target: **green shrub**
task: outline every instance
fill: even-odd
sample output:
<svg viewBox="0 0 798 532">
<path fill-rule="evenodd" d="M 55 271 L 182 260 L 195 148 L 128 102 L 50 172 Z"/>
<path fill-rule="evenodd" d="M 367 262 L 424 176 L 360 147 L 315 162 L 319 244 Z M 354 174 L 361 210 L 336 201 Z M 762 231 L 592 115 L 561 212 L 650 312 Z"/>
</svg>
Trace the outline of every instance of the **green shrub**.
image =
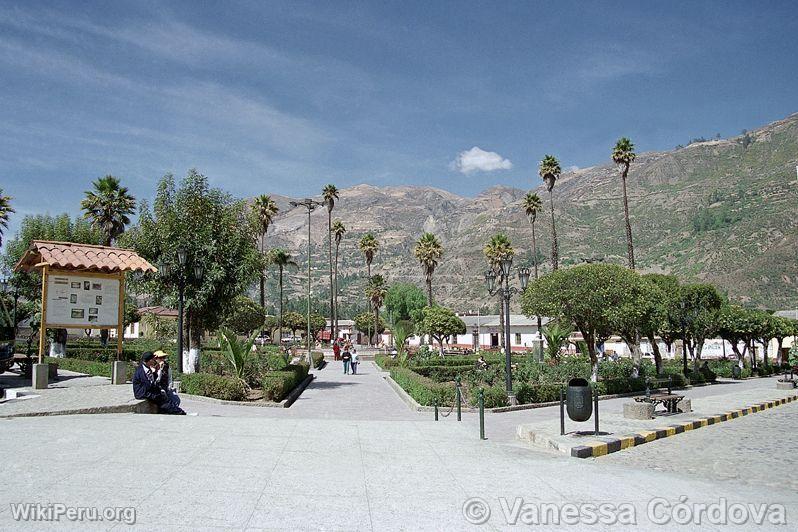
<svg viewBox="0 0 798 532">
<path fill-rule="evenodd" d="M 747 378 L 751 377 L 752 373 L 750 368 L 749 367 L 745 367 L 744 369 L 743 367 L 741 374 L 741 378 Z"/>
<path fill-rule="evenodd" d="M 56 358 L 46 357 L 45 362 L 49 364 L 57 364 L 60 369 L 95 376 L 111 377 L 112 366 L 110 362 L 106 362 L 94 360 L 83 360 L 72 358 Z"/>
<path fill-rule="evenodd" d="M 475 371 L 474 365 L 468 365 L 466 366 L 420 366 L 413 369 L 416 373 L 429 378 L 438 383 L 454 381 L 456 376 L 460 375 L 463 380 L 467 374 Z"/>
<path fill-rule="evenodd" d="M 556 384 L 530 384 L 524 383 L 516 387 L 516 397 L 519 403 L 524 404 L 546 403 L 547 402 L 559 401 L 560 389 L 560 385 Z"/>
<path fill-rule="evenodd" d="M 491 386 L 482 388 L 484 394 L 483 399 L 485 408 L 493 408 L 507 405 L 507 393 L 505 388 L 500 386 Z M 478 406 L 478 393 L 479 389 L 472 389 L 468 399 L 469 404 L 474 407 Z"/>
<path fill-rule="evenodd" d="M 387 370 L 393 367 L 398 366 L 398 358 L 394 359 L 389 356 L 385 355 L 377 355 L 375 358 L 375 364 L 383 370 Z"/>
<path fill-rule="evenodd" d="M 712 360 L 708 361 L 708 368 L 717 376 L 728 378 L 732 378 L 732 367 L 738 364 L 736 361 L 725 359 L 721 359 L 719 360 Z"/>
<path fill-rule="evenodd" d="M 445 384 L 437 383 L 431 379 L 406 368 L 393 367 L 390 371 L 391 378 L 401 387 L 417 402 L 421 405 L 428 406 L 432 406 L 436 403 L 441 406 L 450 405 L 455 401 L 455 387 L 450 384 Z"/>
<path fill-rule="evenodd" d="M 321 368 L 324 362 L 324 354 L 321 352 L 312 352 L 312 357 L 314 368 Z"/>
<path fill-rule="evenodd" d="M 287 365 L 283 370 L 267 372 L 261 375 L 261 383 L 265 398 L 272 401 L 279 402 L 307 377 L 309 368 L 306 364 L 297 364 L 293 365 Z"/>
<path fill-rule="evenodd" d="M 244 382 L 240 379 L 234 377 L 230 377 L 205 373 L 193 373 L 180 375 L 180 386 L 181 392 L 224 400 L 239 401 L 245 399 L 246 395 L 246 388 Z"/>
</svg>

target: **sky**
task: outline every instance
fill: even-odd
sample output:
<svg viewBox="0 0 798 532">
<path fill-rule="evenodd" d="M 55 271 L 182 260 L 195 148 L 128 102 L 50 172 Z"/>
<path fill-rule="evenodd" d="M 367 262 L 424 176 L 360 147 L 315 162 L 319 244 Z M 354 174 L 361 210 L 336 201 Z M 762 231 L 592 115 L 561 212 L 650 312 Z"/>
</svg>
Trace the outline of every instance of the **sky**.
<svg viewBox="0 0 798 532">
<path fill-rule="evenodd" d="M 78 212 L 80 199 L 95 178 L 113 173 L 140 199 L 152 199 L 158 179 L 170 171 L 180 178 L 192 166 L 238 198 L 272 192 L 295 197 L 318 194 L 324 184 L 429 185 L 472 196 L 496 184 L 529 189 L 538 185 L 537 164 L 544 154 L 556 154 L 565 169 L 608 162 L 612 145 L 619 136 L 630 136 L 640 151 L 667 150 L 694 137 L 731 136 L 798 112 L 798 6 L 793 2 L 663 2 L 473 1 L 269 2 L 156 1 L 48 2 L 0 0 L 0 186 L 17 210 L 5 238 L 12 236 L 24 214 Z"/>
</svg>

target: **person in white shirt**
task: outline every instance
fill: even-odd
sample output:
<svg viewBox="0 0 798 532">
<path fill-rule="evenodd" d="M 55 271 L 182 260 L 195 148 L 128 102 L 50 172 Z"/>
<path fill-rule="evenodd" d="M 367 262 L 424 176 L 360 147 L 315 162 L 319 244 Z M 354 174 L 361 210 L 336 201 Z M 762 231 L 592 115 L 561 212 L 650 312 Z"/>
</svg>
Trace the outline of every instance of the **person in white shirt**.
<svg viewBox="0 0 798 532">
<path fill-rule="evenodd" d="M 357 370 L 359 363 L 359 356 L 355 348 L 353 348 L 351 354 L 352 358 L 351 359 L 351 363 L 352 373 L 353 375 L 357 374 Z"/>
</svg>

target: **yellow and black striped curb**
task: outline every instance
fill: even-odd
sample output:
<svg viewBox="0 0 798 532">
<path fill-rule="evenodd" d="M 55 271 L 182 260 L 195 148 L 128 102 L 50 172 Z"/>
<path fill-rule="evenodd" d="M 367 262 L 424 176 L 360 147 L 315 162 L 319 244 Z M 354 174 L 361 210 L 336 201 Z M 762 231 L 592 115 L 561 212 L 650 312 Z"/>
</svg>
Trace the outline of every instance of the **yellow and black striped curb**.
<svg viewBox="0 0 798 532">
<path fill-rule="evenodd" d="M 742 409 L 730 411 L 723 414 L 701 418 L 696 420 L 675 424 L 665 427 L 626 435 L 604 441 L 590 442 L 584 445 L 572 447 L 569 452 L 572 457 L 583 458 L 597 457 L 679 434 L 688 431 L 738 418 L 798 400 L 798 394 L 780 399 L 756 404 Z"/>
</svg>

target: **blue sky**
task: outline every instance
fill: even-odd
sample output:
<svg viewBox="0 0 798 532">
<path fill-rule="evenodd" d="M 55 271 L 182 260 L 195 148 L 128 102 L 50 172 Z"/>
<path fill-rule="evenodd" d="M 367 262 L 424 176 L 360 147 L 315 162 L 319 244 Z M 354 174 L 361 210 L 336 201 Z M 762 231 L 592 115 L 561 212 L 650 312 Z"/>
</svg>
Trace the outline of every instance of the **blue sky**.
<svg viewBox="0 0 798 532">
<path fill-rule="evenodd" d="M 138 198 L 151 198 L 158 179 L 168 171 L 180 176 L 195 166 L 214 183 L 241 197 L 270 192 L 296 196 L 316 193 L 328 181 L 345 188 L 359 183 L 432 185 L 470 196 L 496 184 L 528 188 L 539 185 L 535 165 L 546 152 L 557 155 L 564 166 L 586 166 L 607 161 L 611 145 L 621 135 L 631 136 L 640 151 L 669 149 L 696 136 L 735 135 L 798 111 L 798 9 L 793 2 L 412 2 L 16 2 L 0 1 L 0 185 L 18 210 L 9 233 L 13 233 L 22 214 L 77 212 L 79 200 L 94 178 L 110 173 L 122 178 Z"/>
</svg>

